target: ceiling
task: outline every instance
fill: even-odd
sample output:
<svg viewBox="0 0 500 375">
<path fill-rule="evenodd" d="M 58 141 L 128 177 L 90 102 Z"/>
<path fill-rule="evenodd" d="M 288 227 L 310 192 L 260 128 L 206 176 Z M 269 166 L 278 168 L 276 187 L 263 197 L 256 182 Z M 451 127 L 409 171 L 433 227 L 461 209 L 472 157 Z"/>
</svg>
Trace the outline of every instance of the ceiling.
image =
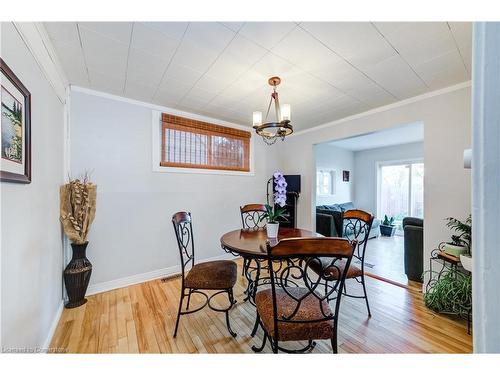
<svg viewBox="0 0 500 375">
<path fill-rule="evenodd" d="M 424 140 L 424 124 L 421 122 L 416 122 L 380 131 L 326 143 L 325 144 L 353 151 L 359 151 L 410 143 L 415 142 L 420 142 Z"/>
<path fill-rule="evenodd" d="M 469 80 L 471 69 L 471 23 L 424 23 L 316 22 L 294 23 L 266 22 L 262 23 L 176 22 L 57 22 L 44 24 L 71 84 L 80 86 L 250 126 L 254 110 L 266 111 L 271 90 L 267 83 L 269 77 L 277 75 L 283 78 L 278 90 L 281 102 L 292 105 L 292 123 L 296 130 L 301 130 L 434 90 Z"/>
</svg>

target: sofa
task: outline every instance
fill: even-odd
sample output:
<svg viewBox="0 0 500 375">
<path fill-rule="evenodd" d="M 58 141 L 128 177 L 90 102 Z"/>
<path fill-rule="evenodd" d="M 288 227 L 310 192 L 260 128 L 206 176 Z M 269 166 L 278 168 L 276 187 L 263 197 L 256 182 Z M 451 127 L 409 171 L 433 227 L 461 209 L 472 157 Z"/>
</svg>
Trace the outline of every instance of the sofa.
<svg viewBox="0 0 500 375">
<path fill-rule="evenodd" d="M 333 237 L 342 237 L 350 233 L 345 233 L 345 228 L 343 222 L 343 212 L 356 208 L 352 202 L 345 202 L 347 203 L 317 206 L 316 209 L 316 231 L 324 236 Z M 374 218 L 369 236 L 370 239 L 378 236 L 380 232 L 379 233 L 380 220 Z"/>
<path fill-rule="evenodd" d="M 423 219 L 411 217 L 404 218 L 402 223 L 404 234 L 404 263 L 405 273 L 409 280 L 421 282 L 422 280 L 423 266 Z"/>
</svg>

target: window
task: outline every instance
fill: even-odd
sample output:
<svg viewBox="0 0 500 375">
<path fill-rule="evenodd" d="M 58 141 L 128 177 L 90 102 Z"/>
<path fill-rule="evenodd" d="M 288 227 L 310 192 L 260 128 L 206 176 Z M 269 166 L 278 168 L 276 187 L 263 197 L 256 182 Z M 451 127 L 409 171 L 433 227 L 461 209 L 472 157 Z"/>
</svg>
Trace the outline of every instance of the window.
<svg viewBox="0 0 500 375">
<path fill-rule="evenodd" d="M 335 171 L 331 170 L 317 169 L 317 195 L 334 195 L 335 177 Z"/>
<path fill-rule="evenodd" d="M 400 229 L 403 217 L 410 216 L 423 218 L 423 191 L 424 165 L 420 162 L 412 162 L 414 163 L 388 164 L 380 166 L 379 176 L 380 180 L 379 195 L 379 217 L 383 217 L 383 215 L 394 216 L 398 229 Z"/>
<path fill-rule="evenodd" d="M 240 171 L 250 171 L 250 132 L 167 114 L 162 114 L 162 135 L 161 166 L 172 167 L 206 169 Z"/>
</svg>

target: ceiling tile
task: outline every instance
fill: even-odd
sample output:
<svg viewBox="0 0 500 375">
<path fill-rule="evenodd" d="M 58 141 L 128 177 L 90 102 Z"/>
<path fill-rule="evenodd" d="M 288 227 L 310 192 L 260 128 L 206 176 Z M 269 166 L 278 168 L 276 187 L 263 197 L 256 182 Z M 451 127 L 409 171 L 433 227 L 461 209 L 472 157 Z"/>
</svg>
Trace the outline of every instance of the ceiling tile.
<svg viewBox="0 0 500 375">
<path fill-rule="evenodd" d="M 456 48 L 452 36 L 446 23 L 442 22 L 390 22 L 386 23 L 375 23 L 375 25 L 384 36 L 398 51 L 410 65 L 414 66 L 431 59 L 436 56 L 452 50 Z"/>
<path fill-rule="evenodd" d="M 207 49 L 213 50 L 218 55 L 229 43 L 235 37 L 235 32 L 216 22 L 193 22 L 190 23 L 185 35 L 185 40 L 195 44 L 195 45 L 202 46 Z"/>
<path fill-rule="evenodd" d="M 213 90 L 206 90 L 199 87 L 195 86 L 188 93 L 189 97 L 207 101 L 207 102 L 213 99 L 217 94 L 217 92 Z"/>
<path fill-rule="evenodd" d="M 74 22 L 44 22 L 43 24 L 51 40 L 73 45 L 75 47 L 80 45 L 80 40 L 78 34 L 77 24 Z"/>
<path fill-rule="evenodd" d="M 415 69 L 419 74 L 427 83 L 430 88 L 436 89 L 451 85 L 454 83 L 464 81 L 470 78 L 469 74 L 466 70 L 464 63 L 457 49 L 436 57 L 421 64 L 416 66 Z"/>
<path fill-rule="evenodd" d="M 278 56 L 272 53 L 268 53 L 258 62 L 256 63 L 252 69 L 258 73 L 262 74 L 266 77 L 269 78 L 273 76 L 279 76 L 285 81 L 295 75 L 303 73 L 301 70 L 289 62 Z"/>
<path fill-rule="evenodd" d="M 232 83 L 231 77 L 213 77 L 207 74 L 205 74 L 196 82 L 195 86 L 203 90 L 210 91 L 219 92 L 221 91 Z"/>
<path fill-rule="evenodd" d="M 377 83 L 397 98 L 402 99 L 417 95 L 426 91 L 426 84 L 415 73 L 407 63 L 398 55 L 373 65 L 370 67 L 365 69 L 365 73 Z"/>
<path fill-rule="evenodd" d="M 128 45 L 103 36 L 86 29 L 81 28 L 80 32 L 82 39 L 83 49 L 88 68 L 103 75 L 109 75 L 116 78 L 121 77 L 125 78 L 128 50 Z"/>
<path fill-rule="evenodd" d="M 76 48 L 74 45 L 56 41 L 52 42 L 58 57 L 70 82 L 75 85 L 84 86 L 88 86 L 89 82 L 82 49 L 79 44 Z"/>
<path fill-rule="evenodd" d="M 150 27 L 143 23 L 136 23 L 133 30 L 131 44 L 131 48 L 142 51 L 168 61 L 172 58 L 180 42 L 180 37 L 176 38 L 169 36 L 154 28 Z"/>
<path fill-rule="evenodd" d="M 172 79 L 177 81 L 182 82 L 190 87 L 197 81 L 200 79 L 203 74 L 199 71 L 191 68 L 188 66 L 179 64 L 172 62 L 168 67 L 164 77 L 165 80 L 169 80 Z"/>
<path fill-rule="evenodd" d="M 146 85 L 141 82 L 136 82 L 128 79 L 125 86 L 124 95 L 133 99 L 149 102 L 151 101 L 156 90 L 156 86 Z"/>
<path fill-rule="evenodd" d="M 334 51 L 354 65 L 358 68 L 363 69 L 368 66 L 396 55 L 395 51 L 372 25 L 368 22 L 310 22 L 306 23 L 301 23 L 300 26 Z"/>
<path fill-rule="evenodd" d="M 469 74 L 470 79 L 471 66 L 472 54 L 472 22 L 450 22 L 449 25 L 452 33 L 458 46 L 459 50 Z"/>
<path fill-rule="evenodd" d="M 201 46 L 195 44 L 186 40 L 183 40 L 177 51 L 174 56 L 172 62 L 178 65 L 183 65 L 197 71 L 201 72 L 205 72 L 213 63 L 219 54 L 220 52 Z"/>
<path fill-rule="evenodd" d="M 165 105 L 170 106 L 175 104 L 185 96 L 189 90 L 190 90 L 191 86 L 185 85 L 183 82 L 174 80 L 168 80 L 162 82 L 161 86 L 156 94 L 154 98 L 155 102 Z"/>
<path fill-rule="evenodd" d="M 235 32 L 237 32 L 242 28 L 245 23 L 246 22 L 222 22 L 223 25 Z"/>
<path fill-rule="evenodd" d="M 158 87 L 165 71 L 168 65 L 168 62 L 155 56 L 150 55 L 138 50 L 130 49 L 129 53 L 127 71 L 127 81 L 131 81 L 136 83 L 154 87 Z"/>
<path fill-rule="evenodd" d="M 234 64 L 247 68 L 251 67 L 254 64 L 262 58 L 268 51 L 255 43 L 244 37 L 240 35 L 236 35 L 234 39 L 230 43 L 220 56 L 218 60 L 227 60 Z"/>
<path fill-rule="evenodd" d="M 123 95 L 123 91 L 125 83 L 125 77 L 122 79 L 116 78 L 107 74 L 103 74 L 98 71 L 95 71 L 89 68 L 89 74 L 91 87 L 96 90 L 103 91 L 118 95 Z"/>
<path fill-rule="evenodd" d="M 324 69 L 341 60 L 341 59 L 325 46 L 301 28 L 295 28 L 271 50 L 273 53 L 301 68 L 307 70 Z"/>
<path fill-rule="evenodd" d="M 296 23 L 286 22 L 248 22 L 240 29 L 239 33 L 267 49 L 271 49 L 289 32 L 296 27 Z"/>
<path fill-rule="evenodd" d="M 141 22 L 142 25 L 158 31 L 170 38 L 172 38 L 176 40 L 180 40 L 184 34 L 188 26 L 189 22 Z"/>
<path fill-rule="evenodd" d="M 80 28 L 84 28 L 107 37 L 129 45 L 131 36 L 133 22 L 79 22 L 78 24 Z"/>
</svg>

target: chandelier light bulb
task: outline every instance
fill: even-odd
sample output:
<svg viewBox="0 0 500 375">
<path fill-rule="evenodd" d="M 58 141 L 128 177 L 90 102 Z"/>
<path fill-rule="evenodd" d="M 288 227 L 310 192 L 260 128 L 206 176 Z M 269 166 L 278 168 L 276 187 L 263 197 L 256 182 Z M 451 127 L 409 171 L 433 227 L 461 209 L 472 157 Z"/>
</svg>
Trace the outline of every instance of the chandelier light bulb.
<svg viewBox="0 0 500 375">
<path fill-rule="evenodd" d="M 253 112 L 253 126 L 260 126 L 262 123 L 262 112 L 258 111 L 254 111 L 256 112 Z"/>
<path fill-rule="evenodd" d="M 281 107 L 281 121 L 291 121 L 291 109 L 290 104 L 283 104 Z"/>
</svg>

